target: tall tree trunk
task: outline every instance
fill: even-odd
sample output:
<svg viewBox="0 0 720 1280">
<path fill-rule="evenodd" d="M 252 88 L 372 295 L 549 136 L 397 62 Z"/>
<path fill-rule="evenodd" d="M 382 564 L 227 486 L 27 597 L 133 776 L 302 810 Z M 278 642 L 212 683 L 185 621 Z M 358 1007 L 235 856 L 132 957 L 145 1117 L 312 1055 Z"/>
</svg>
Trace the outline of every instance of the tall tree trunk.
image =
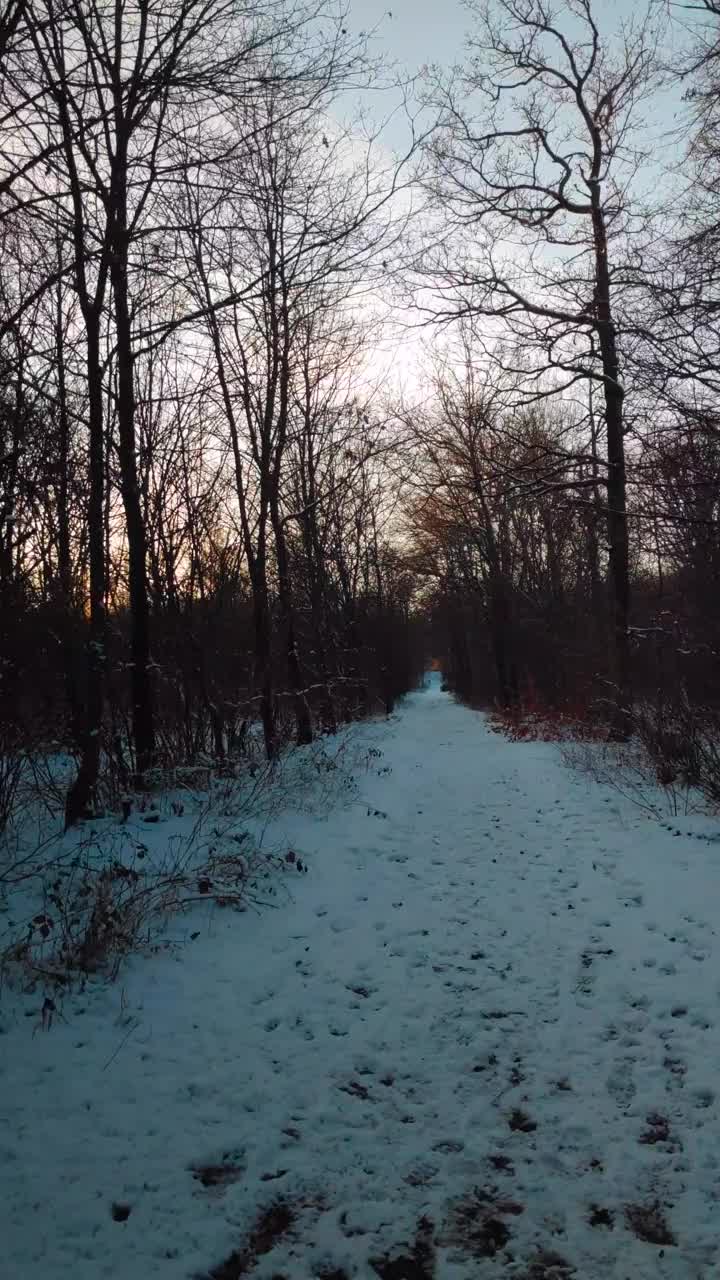
<svg viewBox="0 0 720 1280">
<path fill-rule="evenodd" d="M 70 537 L 68 480 L 70 427 L 68 417 L 62 306 L 62 284 L 58 281 L 56 292 L 56 316 L 55 320 L 59 429 L 58 453 L 59 473 L 56 493 L 57 515 L 58 570 L 61 604 L 65 634 L 64 655 L 64 676 L 73 742 L 78 746 L 82 740 L 82 717 L 75 665 L 75 610 L 73 600 L 72 567 Z M 58 260 L 61 261 L 61 249 L 58 243 Z"/>
<path fill-rule="evenodd" d="M 615 708 L 611 728 L 611 737 L 616 740 L 625 740 L 631 732 L 631 684 L 629 630 L 630 587 L 629 582 L 629 547 L 626 502 L 626 481 L 623 412 L 624 390 L 620 382 L 615 326 L 612 318 L 606 223 L 600 197 L 600 181 L 591 182 L 591 196 L 596 278 L 595 285 L 596 319 L 604 383 L 605 409 L 607 440 L 607 516 L 610 580 L 613 598 Z"/>
<path fill-rule="evenodd" d="M 604 629 L 607 610 L 603 596 L 600 567 L 599 540 L 598 534 L 601 508 L 600 493 L 597 422 L 594 407 L 594 385 L 591 379 L 588 385 L 591 444 L 592 505 L 585 522 L 586 528 L 589 583 L 593 618 L 598 627 L 602 623 Z"/>
<path fill-rule="evenodd" d="M 90 609 L 87 650 L 87 691 L 82 740 L 82 753 L 78 773 L 66 796 L 65 823 L 67 829 L 90 811 L 99 775 L 107 633 L 105 600 L 106 582 L 104 538 L 105 456 L 102 376 L 100 357 L 100 324 L 97 309 L 85 310 L 87 353 L 88 418 L 89 442 L 89 485 L 87 514 L 90 584 Z"/>
<path fill-rule="evenodd" d="M 142 786 L 145 774 L 152 766 L 155 756 L 155 737 L 152 689 L 150 675 L 150 618 L 147 576 L 146 532 L 139 490 L 135 433 L 135 401 L 132 338 L 128 294 L 127 164 L 122 125 L 116 127 L 117 152 L 112 177 L 111 199 L 112 205 L 111 263 L 110 270 L 116 332 L 118 447 L 122 497 L 127 526 L 131 646 L 131 689 L 133 734 L 135 750 L 135 786 Z"/>
</svg>

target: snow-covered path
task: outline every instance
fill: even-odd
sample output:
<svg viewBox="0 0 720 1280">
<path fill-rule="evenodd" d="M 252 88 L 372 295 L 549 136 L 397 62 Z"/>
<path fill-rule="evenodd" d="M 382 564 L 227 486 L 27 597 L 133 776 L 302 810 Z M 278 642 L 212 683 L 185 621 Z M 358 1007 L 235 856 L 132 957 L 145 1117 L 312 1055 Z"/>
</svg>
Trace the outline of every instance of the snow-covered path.
<svg viewBox="0 0 720 1280">
<path fill-rule="evenodd" d="M 31 1039 L 29 1022 L 12 1024 L 0 1042 L 1 1274 L 11 1280 L 183 1280 L 190 1277 L 350 1280 L 478 1280 L 499 1275 L 532 1280 L 714 1279 L 720 1222 L 720 1150 L 716 1091 L 720 1043 L 720 972 L 715 928 L 720 887 L 719 845 L 666 830 L 607 790 L 567 771 L 553 747 L 510 743 L 489 732 L 482 717 L 457 705 L 432 683 L 388 722 L 360 731 L 382 754 L 361 781 L 362 802 L 336 809 L 325 819 L 287 815 L 277 828 L 309 862 L 310 872 L 293 882 L 293 902 L 261 917 L 219 915 L 190 951 L 137 962 L 125 981 L 125 1007 L 138 1019 L 135 1031 L 107 1065 L 123 1036 L 118 989 L 95 991 L 67 1010 L 67 1022 Z M 126 1222 L 113 1221 L 112 1202 L 130 1207 Z"/>
</svg>

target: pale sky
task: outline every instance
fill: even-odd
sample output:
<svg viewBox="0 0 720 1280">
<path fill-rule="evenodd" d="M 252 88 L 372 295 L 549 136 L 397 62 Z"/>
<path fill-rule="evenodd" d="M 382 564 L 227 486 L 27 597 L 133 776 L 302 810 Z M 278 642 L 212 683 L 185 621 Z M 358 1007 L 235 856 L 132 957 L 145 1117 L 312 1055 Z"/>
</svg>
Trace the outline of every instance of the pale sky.
<svg viewBox="0 0 720 1280">
<path fill-rule="evenodd" d="M 424 65 L 433 64 L 448 68 L 465 60 L 464 40 L 473 19 L 460 0 L 349 0 L 348 26 L 355 31 L 374 31 L 373 52 L 396 64 L 398 72 L 407 77 L 417 74 Z M 647 156 L 644 183 L 657 194 L 661 185 L 671 181 L 667 169 L 683 156 L 676 132 L 683 113 L 682 86 L 676 83 L 659 94 L 642 109 Z M 594 0 L 593 12 L 602 36 L 612 37 L 627 20 L 643 18 L 647 11 L 646 0 Z M 403 355 L 399 362 L 391 363 L 391 380 L 395 382 L 401 369 L 410 384 L 416 382 L 417 372 L 428 362 L 420 347 L 420 335 L 417 331 L 405 334 L 401 344 Z M 398 153 L 404 151 L 409 135 L 406 121 L 401 112 L 383 132 L 383 142 Z M 681 50 L 687 39 L 678 23 L 669 28 L 663 52 L 665 64 L 679 66 Z M 365 101 L 376 120 L 391 103 L 383 94 L 380 102 L 372 95 Z M 554 0 L 557 10 L 562 11 L 562 0 Z"/>
<path fill-rule="evenodd" d="M 423 65 L 434 63 L 447 67 L 464 60 L 464 38 L 472 23 L 472 18 L 460 0 L 349 0 L 349 23 L 359 30 L 375 30 L 373 46 L 376 53 L 383 54 L 410 75 L 417 73 Z M 612 35 L 623 21 L 642 18 L 647 10 L 646 0 L 595 0 L 594 14 L 602 35 Z M 658 102 L 653 131 L 658 138 L 671 131 L 682 108 L 680 90 L 676 89 Z M 667 43 L 667 60 L 672 63 L 684 41 L 679 21 L 671 27 Z M 562 2 L 558 0 L 557 9 L 562 10 Z"/>
<path fill-rule="evenodd" d="M 460 0 L 349 0 L 349 21 L 357 28 L 367 30 L 377 28 L 377 44 L 412 71 L 427 63 L 437 62 L 447 64 L 462 57 L 463 38 L 471 24 L 471 17 Z M 647 0 L 594 0 L 594 15 L 602 33 L 609 33 L 624 20 L 643 17 L 647 10 Z M 555 7 L 559 10 L 563 7 L 559 0 Z"/>
<path fill-rule="evenodd" d="M 412 74 L 424 64 L 435 62 L 447 65 L 461 58 L 463 37 L 468 25 L 468 16 L 457 0 L 390 0 L 388 4 L 380 0 L 350 0 L 350 20 L 365 30 L 377 29 L 376 48 L 385 50 L 389 56 L 403 64 Z"/>
</svg>

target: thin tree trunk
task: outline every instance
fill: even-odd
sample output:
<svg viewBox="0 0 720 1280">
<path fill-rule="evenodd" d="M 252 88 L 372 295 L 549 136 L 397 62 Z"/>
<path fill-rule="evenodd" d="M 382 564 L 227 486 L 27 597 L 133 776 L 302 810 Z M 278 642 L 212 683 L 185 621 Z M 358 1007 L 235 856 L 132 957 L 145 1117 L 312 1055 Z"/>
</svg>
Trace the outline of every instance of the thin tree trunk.
<svg viewBox="0 0 720 1280">
<path fill-rule="evenodd" d="M 501 704 L 503 708 L 509 710 L 517 705 L 519 695 L 515 670 L 511 655 L 511 615 L 506 584 L 498 573 L 493 576 L 489 584 L 489 617 L 491 642 L 496 670 Z"/>
<path fill-rule="evenodd" d="M 260 578 L 253 586 L 253 605 L 255 648 L 254 659 L 254 686 L 259 689 L 260 703 L 260 715 L 262 724 L 266 757 L 270 762 L 277 756 L 276 723 L 271 662 L 271 643 L 272 633 L 269 600 L 267 590 Z"/>
<path fill-rule="evenodd" d="M 309 706 L 303 690 L 303 679 L 297 651 L 286 539 L 281 516 L 276 503 L 272 503 L 272 519 L 275 537 L 278 577 L 278 596 L 285 639 L 286 663 L 289 686 L 292 693 L 295 712 L 297 741 L 301 745 L 313 742 L 313 724 Z"/>
</svg>

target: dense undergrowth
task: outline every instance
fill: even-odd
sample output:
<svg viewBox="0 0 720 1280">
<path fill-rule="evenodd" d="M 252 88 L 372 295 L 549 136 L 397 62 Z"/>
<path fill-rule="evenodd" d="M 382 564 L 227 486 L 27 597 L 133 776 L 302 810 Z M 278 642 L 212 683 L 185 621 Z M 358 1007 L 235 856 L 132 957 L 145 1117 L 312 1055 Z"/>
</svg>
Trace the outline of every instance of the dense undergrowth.
<svg viewBox="0 0 720 1280">
<path fill-rule="evenodd" d="M 603 783 L 615 786 L 651 814 L 702 812 L 714 814 L 720 811 L 720 714 L 715 708 L 695 705 L 684 692 L 672 700 L 662 697 L 634 704 L 630 732 L 620 741 L 613 739 L 602 704 L 553 706 L 535 699 L 504 708 L 494 706 L 487 715 L 492 729 L 515 742 L 543 741 L 561 744 L 565 761 Z"/>
</svg>

